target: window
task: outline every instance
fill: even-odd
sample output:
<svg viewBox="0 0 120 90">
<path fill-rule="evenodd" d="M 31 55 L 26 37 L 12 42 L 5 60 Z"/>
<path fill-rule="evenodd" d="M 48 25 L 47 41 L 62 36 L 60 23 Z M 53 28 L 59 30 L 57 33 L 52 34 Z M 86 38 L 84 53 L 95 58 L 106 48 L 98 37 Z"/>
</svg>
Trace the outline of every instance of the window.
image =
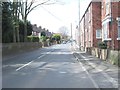
<svg viewBox="0 0 120 90">
<path fill-rule="evenodd" d="M 102 34 L 103 40 L 107 40 L 108 36 L 107 23 L 103 25 L 103 30 L 102 28 L 103 32 L 103 36 Z"/>
<path fill-rule="evenodd" d="M 105 4 L 106 8 L 106 14 L 107 16 L 110 12 L 109 13 L 110 9 L 110 2 L 111 1 L 107 0 Z"/>
<path fill-rule="evenodd" d="M 97 39 L 101 39 L 101 29 L 97 29 L 99 30 L 96 30 L 96 37 Z"/>
<path fill-rule="evenodd" d="M 120 40 L 120 20 L 118 20 L 118 37 Z"/>
<path fill-rule="evenodd" d="M 89 41 L 91 41 L 91 28 L 89 24 Z"/>
<path fill-rule="evenodd" d="M 90 8 L 91 8 L 90 6 L 88 10 L 89 14 L 88 12 L 89 16 L 89 21 L 87 22 L 90 22 L 91 18 L 91 13 Z"/>
<path fill-rule="evenodd" d="M 103 35 L 102 33 L 102 40 L 104 41 L 108 41 L 112 40 L 109 36 L 109 32 L 108 23 L 105 23 L 103 26 L 102 31 Z"/>
</svg>

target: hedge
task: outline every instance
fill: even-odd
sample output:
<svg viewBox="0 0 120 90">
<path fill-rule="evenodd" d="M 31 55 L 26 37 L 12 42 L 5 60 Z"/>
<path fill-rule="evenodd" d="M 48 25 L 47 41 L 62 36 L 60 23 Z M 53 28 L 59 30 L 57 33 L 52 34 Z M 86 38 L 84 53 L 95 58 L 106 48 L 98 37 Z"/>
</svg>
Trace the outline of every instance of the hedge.
<svg viewBox="0 0 120 90">
<path fill-rule="evenodd" d="M 27 41 L 30 42 L 39 42 L 39 37 L 35 36 L 27 36 Z"/>
</svg>

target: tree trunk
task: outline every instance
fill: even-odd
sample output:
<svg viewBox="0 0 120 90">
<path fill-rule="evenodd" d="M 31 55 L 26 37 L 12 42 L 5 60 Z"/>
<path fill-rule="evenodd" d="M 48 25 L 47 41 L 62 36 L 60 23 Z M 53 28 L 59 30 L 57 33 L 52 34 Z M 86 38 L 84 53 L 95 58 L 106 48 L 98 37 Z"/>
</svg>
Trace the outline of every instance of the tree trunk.
<svg viewBox="0 0 120 90">
<path fill-rule="evenodd" d="M 13 42 L 16 43 L 16 33 L 15 26 L 13 26 Z"/>
<path fill-rule="evenodd" d="M 16 43 L 16 35 L 15 24 L 15 20 L 16 22 L 14 13 L 16 8 L 15 6 L 15 2 L 13 2 L 13 42 Z"/>
<path fill-rule="evenodd" d="M 17 42 L 20 42 L 19 29 L 19 12 L 15 13 L 17 14 L 17 22 L 16 20 L 17 24 L 16 30 L 17 32 Z M 18 6 L 19 1 L 18 3 L 17 1 L 17 6 Z M 17 8 L 17 9 L 18 9 L 19 8 Z"/>
<path fill-rule="evenodd" d="M 24 42 L 27 42 L 27 21 L 25 17 L 24 24 Z"/>
</svg>

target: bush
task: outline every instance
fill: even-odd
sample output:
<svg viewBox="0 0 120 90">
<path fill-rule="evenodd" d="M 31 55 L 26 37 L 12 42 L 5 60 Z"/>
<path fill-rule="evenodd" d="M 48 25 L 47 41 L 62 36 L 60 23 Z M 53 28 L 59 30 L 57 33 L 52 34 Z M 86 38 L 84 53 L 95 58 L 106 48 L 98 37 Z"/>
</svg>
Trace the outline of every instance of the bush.
<svg viewBox="0 0 120 90">
<path fill-rule="evenodd" d="M 27 36 L 27 40 L 28 42 L 32 42 L 32 36 Z"/>
<path fill-rule="evenodd" d="M 103 42 L 99 42 L 98 45 L 99 48 L 102 49 L 107 49 L 107 43 Z"/>
<path fill-rule="evenodd" d="M 46 40 L 46 36 L 41 36 L 41 38 L 40 38 L 42 42 L 45 42 Z"/>
<path fill-rule="evenodd" d="M 39 37 L 35 36 L 28 36 L 27 39 L 28 42 L 39 42 Z"/>
<path fill-rule="evenodd" d="M 32 37 L 32 42 L 39 42 L 39 37 L 34 37 L 36 36 Z"/>
</svg>

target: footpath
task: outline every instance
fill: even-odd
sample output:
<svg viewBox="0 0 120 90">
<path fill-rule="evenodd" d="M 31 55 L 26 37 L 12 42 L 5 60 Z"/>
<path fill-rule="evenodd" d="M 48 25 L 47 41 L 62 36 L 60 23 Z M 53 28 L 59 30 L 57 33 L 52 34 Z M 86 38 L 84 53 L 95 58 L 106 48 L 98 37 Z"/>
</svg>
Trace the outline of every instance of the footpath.
<svg viewBox="0 0 120 90">
<path fill-rule="evenodd" d="M 119 88 L 118 90 L 120 90 L 120 71 L 120 67 L 116 66 L 117 65 L 112 65 L 112 64 L 104 60 L 102 60 L 94 56 L 88 54 L 84 51 L 80 51 L 77 45 L 75 43 L 71 45 L 71 47 L 73 54 L 76 59 L 77 63 L 78 61 L 88 73 L 91 74 L 96 81 L 100 87 L 105 87 L 106 89 L 105 85 L 102 85 L 102 84 L 104 80 L 101 79 L 104 79 L 100 77 L 103 76 L 110 82 L 111 82 L 114 88 Z M 97 80 L 94 76 L 97 75 L 98 74 Z"/>
</svg>

